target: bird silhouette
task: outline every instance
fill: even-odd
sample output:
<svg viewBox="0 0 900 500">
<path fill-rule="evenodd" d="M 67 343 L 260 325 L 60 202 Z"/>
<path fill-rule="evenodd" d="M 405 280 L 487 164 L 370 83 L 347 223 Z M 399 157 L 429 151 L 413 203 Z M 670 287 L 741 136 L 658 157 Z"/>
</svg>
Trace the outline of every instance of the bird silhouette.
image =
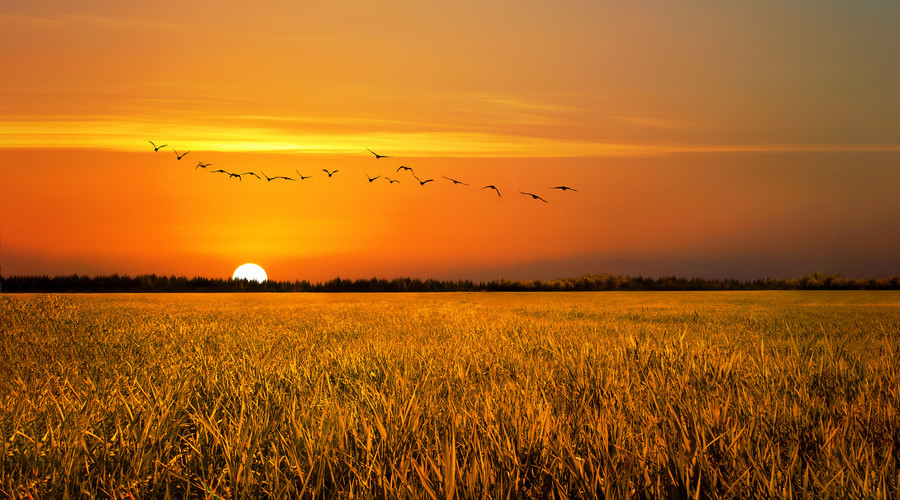
<svg viewBox="0 0 900 500">
<path fill-rule="evenodd" d="M 459 184 L 468 186 L 469 184 L 444 176 L 441 176 L 444 178 L 452 182 L 453 182 L 454 185 Z"/>
<path fill-rule="evenodd" d="M 435 179 L 428 179 L 423 181 L 416 176 L 414 174 L 414 177 L 420 184 L 422 186 L 429 182 L 431 182 Z"/>
<path fill-rule="evenodd" d="M 211 165 L 212 164 L 208 163 L 198 162 L 197 167 L 196 165 L 195 169 L 200 168 L 205 168 Z"/>
<path fill-rule="evenodd" d="M 327 173 L 329 178 L 333 176 L 332 175 L 338 172 L 338 170 L 330 171 L 330 173 L 327 169 L 323 169 L 324 172 Z"/>
<path fill-rule="evenodd" d="M 230 177 L 228 178 L 237 177 L 240 181 L 241 179 L 241 174 L 237 174 L 231 173 L 221 169 L 218 170 L 212 171 L 212 173 L 221 173 L 225 174 Z"/>
<path fill-rule="evenodd" d="M 530 196 L 534 199 L 542 201 L 545 203 L 549 203 L 546 200 L 539 196 L 534 194 L 520 191 L 520 193 L 526 195 Z"/>
<path fill-rule="evenodd" d="M 313 177 L 311 176 L 303 176 L 299 171 L 295 169 L 295 172 L 297 172 L 300 179 L 300 180 L 304 180 Z"/>
<path fill-rule="evenodd" d="M 499 191 L 496 186 L 492 185 L 487 185 L 480 189 L 487 189 L 489 188 L 495 190 L 498 195 L 498 196 L 502 197 Z"/>
<path fill-rule="evenodd" d="M 162 145 L 157 147 L 153 142 L 154 141 L 149 141 L 154 148 L 154 151 L 158 153 L 159 149 L 166 147 L 168 145 L 164 144 Z"/>
<path fill-rule="evenodd" d="M 287 177 L 282 176 L 278 176 L 270 177 L 266 174 L 264 172 L 260 172 L 266 177 L 267 181 L 270 181 L 278 179 L 282 179 L 292 181 L 296 181 L 295 179 Z"/>
<path fill-rule="evenodd" d="M 386 180 L 388 180 L 390 184 L 394 183 L 398 183 L 401 181 L 390 178 L 388 178 L 386 176 Z"/>
<path fill-rule="evenodd" d="M 557 186 L 549 188 L 551 189 L 559 189 L 563 191 L 571 190 L 572 191 L 577 191 L 576 189 L 566 186 L 562 185 L 564 186 Z"/>
<path fill-rule="evenodd" d="M 369 148 L 365 148 L 376 157 L 376 159 L 386 158 L 390 158 L 390 156 L 382 155 L 376 153 L 370 149 Z"/>
<path fill-rule="evenodd" d="M 399 172 L 400 170 L 404 170 L 409 171 L 414 175 L 415 175 L 413 169 L 409 167 L 401 166 L 395 171 Z"/>
<path fill-rule="evenodd" d="M 255 173 L 251 171 L 252 172 L 246 172 L 238 175 L 251 175 L 255 177 L 260 180 L 262 179 Z"/>
<path fill-rule="evenodd" d="M 382 176 L 378 176 L 372 177 L 368 176 L 367 172 L 366 174 L 365 174 L 368 179 L 369 182 L 371 183 L 381 177 Z"/>
<path fill-rule="evenodd" d="M 173 149 L 174 152 L 177 158 L 177 160 L 179 160 L 186 155 L 190 153 L 190 151 L 188 151 L 180 155 Z"/>
</svg>

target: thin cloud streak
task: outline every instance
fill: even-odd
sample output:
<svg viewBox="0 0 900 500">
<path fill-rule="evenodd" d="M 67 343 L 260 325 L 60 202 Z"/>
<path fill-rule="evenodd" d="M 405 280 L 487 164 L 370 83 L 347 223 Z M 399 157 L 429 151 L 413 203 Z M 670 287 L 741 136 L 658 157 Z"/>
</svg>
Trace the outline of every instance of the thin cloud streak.
<svg viewBox="0 0 900 500">
<path fill-rule="evenodd" d="M 89 28 L 138 28 L 138 27 L 169 30 L 174 29 L 190 28 L 189 24 L 174 22 L 156 22 L 143 20 L 125 19 L 94 15 L 86 15 L 82 14 L 74 15 L 69 14 L 56 17 L 38 16 L 19 14 L 0 14 L 0 24 L 21 24 L 49 28 L 57 28 L 67 26 Z"/>
<path fill-rule="evenodd" d="M 406 132 L 348 133 L 315 133 L 300 131 L 286 131 L 279 128 L 232 126 L 217 127 L 177 125 L 158 122 L 144 122 L 100 118 L 93 120 L 58 120 L 0 121 L 0 148 L 34 149 L 71 148 L 105 149 L 117 151 L 139 151 L 145 148 L 144 139 L 153 137 L 200 151 L 243 152 L 273 152 L 335 155 L 358 154 L 362 145 L 391 152 L 398 157 L 425 157 L 429 156 L 494 158 L 501 157 L 559 158 L 568 157 L 651 156 L 684 153 L 818 152 L 899 152 L 900 144 L 754 144 L 636 143 L 571 140 L 503 134 L 439 131 L 415 133 Z M 253 122 L 268 121 L 266 117 L 252 117 Z M 270 119 L 278 123 L 278 117 Z"/>
</svg>

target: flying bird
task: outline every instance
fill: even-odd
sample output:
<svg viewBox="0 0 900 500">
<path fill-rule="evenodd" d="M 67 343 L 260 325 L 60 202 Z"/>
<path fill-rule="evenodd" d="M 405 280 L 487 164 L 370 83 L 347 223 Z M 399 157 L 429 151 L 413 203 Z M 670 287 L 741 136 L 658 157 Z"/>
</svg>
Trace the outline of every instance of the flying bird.
<svg viewBox="0 0 900 500">
<path fill-rule="evenodd" d="M 329 178 L 333 176 L 332 175 L 338 172 L 338 170 L 330 171 L 330 173 L 327 169 L 323 169 L 324 172 L 327 173 Z"/>
<path fill-rule="evenodd" d="M 190 151 L 188 151 L 180 155 L 173 149 L 174 152 L 177 158 L 177 160 L 179 160 L 186 155 L 190 153 Z"/>
<path fill-rule="evenodd" d="M 208 163 L 198 162 L 197 167 L 196 165 L 195 169 L 200 168 L 205 168 L 211 165 L 212 164 Z"/>
<path fill-rule="evenodd" d="M 159 149 L 166 147 L 168 145 L 164 144 L 162 145 L 157 147 L 153 142 L 154 141 L 149 141 L 154 148 L 154 151 L 158 153 Z"/>
<path fill-rule="evenodd" d="M 262 179 L 255 173 L 251 171 L 252 172 L 246 172 L 238 175 L 251 175 L 255 177 L 260 180 Z"/>
<path fill-rule="evenodd" d="M 444 178 L 450 181 L 452 181 L 454 185 L 459 184 L 466 185 L 468 186 L 469 184 L 444 176 L 441 176 Z"/>
<path fill-rule="evenodd" d="M 526 195 L 530 196 L 534 199 L 542 201 L 545 203 L 549 203 L 546 200 L 539 196 L 534 194 L 520 191 L 520 193 Z"/>
<path fill-rule="evenodd" d="M 369 148 L 365 148 L 376 157 L 376 159 L 386 158 L 390 158 L 390 156 L 382 155 L 376 153 L 370 149 Z"/>
<path fill-rule="evenodd" d="M 264 172 L 260 172 L 266 177 L 267 181 L 270 181 L 278 179 L 282 179 L 292 181 L 296 181 L 296 179 L 291 178 L 282 176 L 278 176 L 270 177 L 266 174 Z"/>
<path fill-rule="evenodd" d="M 576 189 L 566 186 L 562 185 L 564 186 L 557 186 L 549 188 L 551 189 L 559 189 L 563 191 L 571 190 L 572 191 L 577 191 Z"/>
<path fill-rule="evenodd" d="M 237 174 L 231 173 L 221 169 L 217 170 L 211 172 L 213 173 L 223 173 L 229 176 L 229 178 L 236 177 L 240 180 L 242 180 L 241 178 L 241 174 Z"/>
<path fill-rule="evenodd" d="M 499 191 L 496 186 L 492 185 L 487 185 L 480 189 L 487 189 L 489 188 L 495 190 L 498 195 L 498 196 L 502 197 Z"/>
<path fill-rule="evenodd" d="M 313 177 L 311 176 L 303 176 L 299 171 L 295 169 L 295 172 L 297 172 L 299 176 L 300 180 L 304 180 Z"/>
<path fill-rule="evenodd" d="M 398 183 L 401 181 L 390 178 L 388 178 L 386 176 L 386 180 L 388 180 L 390 184 L 394 183 Z"/>
<path fill-rule="evenodd" d="M 365 174 L 368 179 L 369 182 L 371 183 L 381 177 L 382 176 L 378 175 L 380 176 L 370 177 L 367 173 Z"/>
<path fill-rule="evenodd" d="M 395 171 L 399 172 L 400 170 L 404 170 L 409 171 L 414 175 L 415 175 L 413 169 L 409 167 L 401 166 Z"/>
<path fill-rule="evenodd" d="M 429 182 L 431 182 L 435 179 L 428 179 L 423 181 L 416 176 L 414 174 L 414 177 L 420 184 L 422 186 Z"/>
</svg>

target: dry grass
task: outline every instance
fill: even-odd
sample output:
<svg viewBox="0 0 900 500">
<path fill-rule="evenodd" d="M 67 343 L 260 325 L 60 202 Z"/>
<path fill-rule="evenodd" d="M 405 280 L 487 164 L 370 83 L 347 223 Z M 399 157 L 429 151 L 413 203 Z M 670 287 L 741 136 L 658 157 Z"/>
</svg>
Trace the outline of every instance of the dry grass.
<svg viewBox="0 0 900 500">
<path fill-rule="evenodd" d="M 12 497 L 328 497 L 491 498 L 690 497 L 898 497 L 900 441 L 900 292 L 675 292 L 665 293 L 350 295 L 131 295 L 0 297 L 0 359 L 10 360 L 0 365 L 0 493 Z"/>
</svg>

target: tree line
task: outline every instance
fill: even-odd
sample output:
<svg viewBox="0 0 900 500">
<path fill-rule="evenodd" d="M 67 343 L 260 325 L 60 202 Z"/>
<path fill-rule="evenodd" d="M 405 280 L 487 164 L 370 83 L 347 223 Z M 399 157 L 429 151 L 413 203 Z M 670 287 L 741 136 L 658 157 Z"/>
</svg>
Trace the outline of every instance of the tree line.
<svg viewBox="0 0 900 500">
<path fill-rule="evenodd" d="M 709 279 L 674 277 L 636 277 L 605 274 L 591 274 L 580 277 L 550 280 L 499 280 L 476 282 L 469 280 L 446 280 L 402 278 L 391 279 L 375 278 L 354 280 L 337 278 L 324 282 L 312 283 L 306 280 L 253 282 L 254 281 L 196 277 L 144 275 L 134 276 L 112 275 L 90 276 L 77 274 L 53 277 L 42 275 L 11 276 L 0 279 L 0 291 L 10 293 L 121 293 L 144 292 L 176 293 L 283 292 L 452 292 L 497 291 L 525 292 L 536 291 L 715 291 L 740 290 L 900 290 L 900 275 L 888 278 L 847 279 L 835 274 L 827 275 L 815 272 L 795 279 L 770 278 L 744 281 L 733 279 Z"/>
</svg>

